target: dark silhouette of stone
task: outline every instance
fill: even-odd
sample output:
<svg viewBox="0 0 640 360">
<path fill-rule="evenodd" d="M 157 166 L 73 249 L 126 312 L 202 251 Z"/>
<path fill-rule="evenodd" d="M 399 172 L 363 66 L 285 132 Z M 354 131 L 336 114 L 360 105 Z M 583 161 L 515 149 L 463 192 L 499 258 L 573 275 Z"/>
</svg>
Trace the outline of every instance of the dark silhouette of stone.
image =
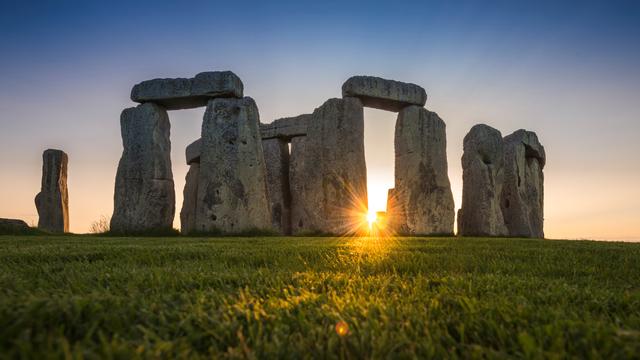
<svg viewBox="0 0 640 360">
<path fill-rule="evenodd" d="M 133 108 L 124 109 L 121 116 L 121 133 L 123 141 L 123 152 L 120 160 L 116 177 L 114 200 L 114 211 L 111 221 L 111 231 L 117 233 L 137 233 L 171 229 L 175 212 L 175 194 L 170 155 L 171 147 L 169 136 L 170 132 L 170 125 L 166 110 L 157 104 L 147 103 Z"/>
<path fill-rule="evenodd" d="M 504 138 L 504 185 L 502 189 L 501 207 L 505 223 L 510 236 L 540 238 L 544 238 L 543 223 L 543 170 L 546 160 L 545 148 L 539 143 L 536 133 L 521 129 Z"/>
<path fill-rule="evenodd" d="M 12 219 L 0 218 L 0 234 L 18 234 L 27 232 L 30 228 L 27 223 L 22 220 L 16 219 Z"/>
<path fill-rule="evenodd" d="M 289 185 L 289 152 L 288 143 L 281 139 L 274 138 L 263 140 L 262 142 L 267 174 L 267 188 L 271 210 L 272 220 L 273 227 L 283 234 L 291 234 L 291 197 Z"/>
<path fill-rule="evenodd" d="M 49 149 L 44 151 L 43 156 L 41 191 L 35 196 L 35 202 L 39 216 L 38 227 L 39 229 L 55 233 L 65 233 L 69 231 L 68 189 L 67 188 L 67 174 L 68 158 L 67 154 L 60 150 Z"/>
<path fill-rule="evenodd" d="M 197 201 L 198 181 L 200 166 L 200 164 L 193 162 L 190 166 L 185 179 L 185 186 L 183 192 L 183 205 L 180 213 L 181 227 L 181 233 L 186 235 L 194 232 L 195 228 L 196 215 Z"/>
<path fill-rule="evenodd" d="M 504 178 L 504 156 L 502 136 L 498 130 L 483 124 L 473 126 L 464 139 L 464 152 L 462 157 L 463 183 L 462 206 L 458 214 L 458 234 L 465 236 L 507 236 L 507 231 L 500 206 L 500 200 Z"/>
</svg>

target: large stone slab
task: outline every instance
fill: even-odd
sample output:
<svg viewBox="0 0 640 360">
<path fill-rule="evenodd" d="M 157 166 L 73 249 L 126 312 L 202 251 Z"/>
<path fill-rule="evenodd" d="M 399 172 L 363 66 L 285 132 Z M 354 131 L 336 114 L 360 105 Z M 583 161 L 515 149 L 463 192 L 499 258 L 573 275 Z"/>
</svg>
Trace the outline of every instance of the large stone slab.
<svg viewBox="0 0 640 360">
<path fill-rule="evenodd" d="M 272 218 L 272 226 L 282 234 L 291 235 L 291 196 L 289 186 L 289 151 L 288 144 L 285 140 L 274 138 L 270 139 L 262 140 L 263 149 L 266 167 L 267 181 L 267 187 Z"/>
<path fill-rule="evenodd" d="M 197 140 L 187 146 L 185 150 L 186 160 L 187 165 L 190 165 L 194 163 L 199 163 L 200 161 L 201 149 L 201 139 L 197 139 Z"/>
<path fill-rule="evenodd" d="M 540 238 L 544 238 L 543 221 L 544 190 L 543 185 L 544 181 L 543 170 L 546 160 L 546 156 L 544 148 L 540 143 L 535 133 L 521 129 L 504 138 L 504 184 L 502 191 L 501 207 L 505 223 L 510 236 Z"/>
<path fill-rule="evenodd" d="M 229 97 L 242 98 L 243 94 L 243 84 L 240 78 L 231 71 L 215 71 L 213 72 L 205 72 L 197 74 L 194 78 L 170 78 L 147 80 L 135 85 L 132 90 L 131 95 L 131 101 L 142 103 L 151 102 L 161 105 L 169 110 L 184 109 L 206 106 L 208 101 L 213 98 L 222 97 Z"/>
<path fill-rule="evenodd" d="M 175 194 L 170 155 L 171 148 L 170 139 L 170 125 L 166 110 L 160 106 L 150 103 L 123 110 L 120 121 L 123 144 L 123 152 L 118 167 L 116 178 L 114 200 L 114 211 L 111 221 L 111 231 L 117 233 L 139 233 L 153 231 L 164 231 L 172 228 L 175 211 Z"/>
<path fill-rule="evenodd" d="M 298 116 L 278 119 L 269 124 L 260 124 L 260 128 L 262 139 L 281 138 L 279 139 L 289 140 L 294 137 L 301 136 L 306 136 L 308 124 L 313 115 L 309 114 L 304 114 Z"/>
<path fill-rule="evenodd" d="M 181 227 L 181 233 L 185 235 L 189 234 L 195 231 L 197 202 L 198 180 L 199 177 L 200 163 L 192 163 L 190 166 L 185 178 L 185 186 L 183 192 L 183 205 L 180 213 Z"/>
<path fill-rule="evenodd" d="M 406 107 L 412 105 L 424 106 L 427 99 L 426 91 L 421 87 L 415 84 L 402 82 L 369 76 L 355 76 L 348 79 L 342 86 L 342 93 L 343 97 L 347 97 L 351 96 L 359 98 L 364 106 L 385 110 L 397 112 Z"/>
<path fill-rule="evenodd" d="M 242 99 L 226 98 L 218 98 L 210 101 L 205 112 L 201 136 L 202 140 L 198 184 L 196 218 L 196 232 L 213 232 L 236 233 L 257 229 L 271 229 L 271 217 L 266 184 L 266 170 L 259 128 L 259 118 L 258 109 L 253 99 L 246 97 Z"/>
<path fill-rule="evenodd" d="M 435 113 L 418 106 L 409 106 L 400 111 L 396 124 L 395 133 L 395 189 L 397 212 L 394 216 L 398 232 L 413 235 L 433 235 L 440 234 L 452 235 L 454 230 L 455 208 L 448 173 L 446 150 L 446 126 L 443 120 Z"/>
<path fill-rule="evenodd" d="M 36 195 L 35 200 L 36 207 L 39 215 L 38 228 L 49 232 L 60 233 L 65 233 L 69 231 L 69 219 L 67 177 L 68 155 L 61 150 L 49 149 L 44 151 L 43 156 L 41 191 Z"/>
<path fill-rule="evenodd" d="M 366 171 L 363 136 L 364 130 L 363 108 L 360 100 L 352 97 L 341 99 L 330 99 L 314 111 L 310 120 L 306 138 L 293 138 L 291 152 L 290 181 L 292 197 L 292 230 L 294 234 L 313 232 L 341 234 L 354 234 L 368 227 L 366 222 L 367 204 Z"/>
<path fill-rule="evenodd" d="M 504 153 L 501 133 L 497 130 L 484 124 L 480 124 L 472 127 L 469 133 L 465 136 L 463 144 L 464 150 L 462 158 L 463 180 L 462 206 L 458 214 L 458 234 L 465 236 L 506 236 L 507 232 L 500 205 L 500 200 L 504 178 Z"/>
<path fill-rule="evenodd" d="M 5 234 L 9 235 L 14 234 L 22 234 L 30 230 L 30 228 L 27 223 L 22 220 L 16 219 L 12 219 L 0 218 L 0 234 L 4 235 Z"/>
</svg>

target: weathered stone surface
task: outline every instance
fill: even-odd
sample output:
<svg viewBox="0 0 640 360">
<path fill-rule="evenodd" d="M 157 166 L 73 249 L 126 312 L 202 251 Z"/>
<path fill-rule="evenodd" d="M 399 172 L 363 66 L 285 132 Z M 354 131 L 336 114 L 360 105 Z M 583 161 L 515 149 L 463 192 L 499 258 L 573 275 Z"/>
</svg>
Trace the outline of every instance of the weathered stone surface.
<svg viewBox="0 0 640 360">
<path fill-rule="evenodd" d="M 186 235 L 193 232 L 195 228 L 197 201 L 198 181 L 199 176 L 200 163 L 192 163 L 190 166 L 185 179 L 185 186 L 183 192 L 183 205 L 180 213 L 181 227 L 181 233 Z"/>
<path fill-rule="evenodd" d="M 400 219 L 402 219 L 399 206 L 395 191 L 395 187 L 390 189 L 388 189 L 386 211 L 386 217 L 387 227 L 389 231 L 395 233 L 399 233 L 401 229 Z"/>
<path fill-rule="evenodd" d="M 67 154 L 60 150 L 49 149 L 44 151 L 43 156 L 41 191 L 35 196 L 35 202 L 39 216 L 38 228 L 46 231 L 58 233 L 64 233 L 69 231 L 68 189 L 67 188 L 67 174 L 68 158 Z"/>
<path fill-rule="evenodd" d="M 185 152 L 187 165 L 190 165 L 194 163 L 199 163 L 200 161 L 201 149 L 201 139 L 198 139 L 186 147 Z"/>
<path fill-rule="evenodd" d="M 395 130 L 395 195 L 398 208 L 394 218 L 399 233 L 432 235 L 436 234 L 452 235 L 455 216 L 454 203 L 448 173 L 446 150 L 446 127 L 444 121 L 439 118 L 437 114 L 418 106 L 409 106 L 400 111 Z"/>
<path fill-rule="evenodd" d="M 134 86 L 131 93 L 131 100 L 138 103 L 152 102 L 161 105 L 169 110 L 184 109 L 205 106 L 210 99 L 218 97 L 231 97 L 242 98 L 243 94 L 243 84 L 239 77 L 230 71 L 215 71 L 213 72 L 203 72 L 190 79 L 182 78 L 156 79 L 144 81 Z"/>
<path fill-rule="evenodd" d="M 170 141 L 170 125 L 166 110 L 160 106 L 150 103 L 123 110 L 120 121 L 123 144 L 123 152 L 120 160 L 116 177 L 114 200 L 114 211 L 111 221 L 111 231 L 118 233 L 132 233 L 171 229 L 175 213 L 175 194 L 170 155 L 171 146 Z"/>
<path fill-rule="evenodd" d="M 271 139 L 262 140 L 263 149 L 266 167 L 267 181 L 267 187 L 271 211 L 273 227 L 281 233 L 287 235 L 291 234 L 291 197 L 289 187 L 289 151 L 287 141 L 275 138 Z"/>
<path fill-rule="evenodd" d="M 289 140 L 294 137 L 306 135 L 308 124 L 312 116 L 311 114 L 304 114 L 298 116 L 278 119 L 269 124 L 260 124 L 261 135 L 262 139 L 281 138 L 279 139 Z"/>
<path fill-rule="evenodd" d="M 543 223 L 543 199 L 544 195 L 543 184 L 544 180 L 543 171 L 546 160 L 545 148 L 539 143 L 536 133 L 521 129 L 504 138 L 504 185 L 502 189 L 501 205 L 505 223 L 510 236 L 544 238 Z"/>
<path fill-rule="evenodd" d="M 412 105 L 424 106 L 427 99 L 426 91 L 421 87 L 415 84 L 383 79 L 378 77 L 366 76 L 355 76 L 350 78 L 343 84 L 342 89 L 343 97 L 351 96 L 360 98 L 364 106 L 397 112 L 407 106 Z"/>
<path fill-rule="evenodd" d="M 366 173 L 363 136 L 364 132 L 363 108 L 360 99 L 347 97 L 343 99 L 330 99 L 314 111 L 310 120 L 306 137 L 292 139 L 290 181 L 292 197 L 292 230 L 294 234 L 309 232 L 316 232 L 340 234 L 350 234 L 358 232 L 366 225 L 367 204 Z"/>
<path fill-rule="evenodd" d="M 502 137 L 498 130 L 483 124 L 473 126 L 464 139 L 464 152 L 462 157 L 463 183 L 462 206 L 458 214 L 458 234 L 465 236 L 507 236 L 507 231 L 500 206 L 500 200 L 504 176 L 504 157 Z"/>
<path fill-rule="evenodd" d="M 12 219 L 0 218 L 0 234 L 12 234 L 23 233 L 29 230 L 30 228 L 27 223 L 22 220 L 16 219 Z"/>
<path fill-rule="evenodd" d="M 227 233 L 236 233 L 254 229 L 271 229 L 271 217 L 267 193 L 265 164 L 259 129 L 259 118 L 258 109 L 253 99 L 246 97 L 242 99 L 226 98 L 217 98 L 208 103 L 203 122 L 199 177 L 198 182 L 196 220 L 196 230 L 203 232 L 221 231 Z"/>
</svg>

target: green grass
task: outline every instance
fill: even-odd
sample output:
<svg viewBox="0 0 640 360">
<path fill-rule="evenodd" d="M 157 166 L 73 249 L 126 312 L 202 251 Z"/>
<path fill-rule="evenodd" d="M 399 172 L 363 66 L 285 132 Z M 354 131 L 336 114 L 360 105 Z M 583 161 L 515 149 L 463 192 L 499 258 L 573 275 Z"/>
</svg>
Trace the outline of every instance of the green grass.
<svg viewBox="0 0 640 360">
<path fill-rule="evenodd" d="M 48 237 L 0 237 L 0 357 L 171 358 L 177 357 L 282 358 L 411 358 L 448 357 L 485 358 L 522 357 L 637 358 L 640 353 L 640 244 L 508 239 L 403 238 L 385 240 L 325 238 L 125 238 L 69 236 Z M 341 320 L 349 325 L 349 334 L 341 337 L 335 332 L 335 324 Z"/>
</svg>

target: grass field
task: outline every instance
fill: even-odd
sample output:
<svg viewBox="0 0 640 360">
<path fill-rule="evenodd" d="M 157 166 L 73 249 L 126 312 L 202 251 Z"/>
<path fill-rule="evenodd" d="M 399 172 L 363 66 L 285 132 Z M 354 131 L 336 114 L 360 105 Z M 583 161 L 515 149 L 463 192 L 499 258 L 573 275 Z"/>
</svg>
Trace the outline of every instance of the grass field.
<svg viewBox="0 0 640 360">
<path fill-rule="evenodd" d="M 394 239 L 300 238 L 105 238 L 84 236 L 36 237 L 1 236 L 0 241 L 0 356 L 40 358 L 46 356 L 131 358 L 183 357 L 296 358 L 526 357 L 637 358 L 640 354 L 640 244 L 506 239 L 398 238 Z"/>
</svg>

